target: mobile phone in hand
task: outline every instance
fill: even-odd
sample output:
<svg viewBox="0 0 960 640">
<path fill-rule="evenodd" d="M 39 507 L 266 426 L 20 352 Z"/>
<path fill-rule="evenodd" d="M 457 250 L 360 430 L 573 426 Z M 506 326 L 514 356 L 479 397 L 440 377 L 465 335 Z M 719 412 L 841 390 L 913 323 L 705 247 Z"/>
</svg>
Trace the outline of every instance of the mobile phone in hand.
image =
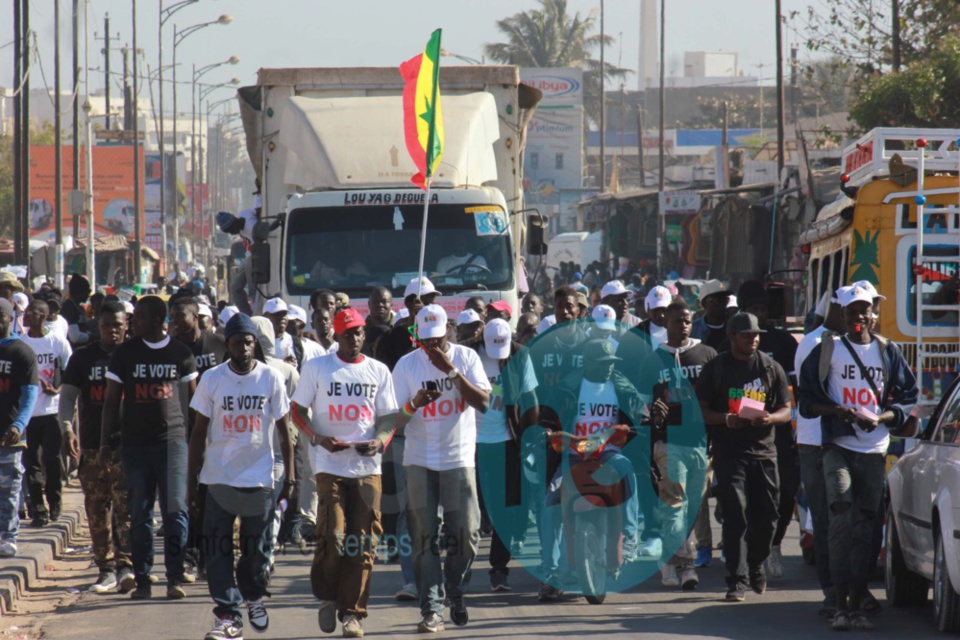
<svg viewBox="0 0 960 640">
<path fill-rule="evenodd" d="M 438 384 L 434 381 L 427 381 L 426 384 L 426 389 L 429 391 L 439 391 Z"/>
</svg>

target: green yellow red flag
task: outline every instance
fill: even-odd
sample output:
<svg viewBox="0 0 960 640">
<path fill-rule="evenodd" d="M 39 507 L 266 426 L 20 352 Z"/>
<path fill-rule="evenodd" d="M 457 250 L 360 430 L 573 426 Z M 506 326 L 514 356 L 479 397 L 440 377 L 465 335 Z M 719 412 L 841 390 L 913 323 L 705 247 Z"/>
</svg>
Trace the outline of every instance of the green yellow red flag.
<svg viewBox="0 0 960 640">
<path fill-rule="evenodd" d="M 401 64 L 400 71 L 405 83 L 403 98 L 405 140 L 408 151 L 420 171 L 410 179 L 416 185 L 424 189 L 438 168 L 443 152 L 444 137 L 439 89 L 439 63 L 441 52 L 441 28 L 432 33 L 423 53 Z"/>
</svg>

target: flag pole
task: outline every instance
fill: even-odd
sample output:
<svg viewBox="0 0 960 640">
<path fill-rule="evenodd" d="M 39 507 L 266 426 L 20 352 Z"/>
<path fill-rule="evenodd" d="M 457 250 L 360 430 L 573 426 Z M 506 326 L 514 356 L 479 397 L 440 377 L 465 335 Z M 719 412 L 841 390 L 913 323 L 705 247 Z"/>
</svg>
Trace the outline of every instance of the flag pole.
<svg viewBox="0 0 960 640">
<path fill-rule="evenodd" d="M 422 289 L 424 270 L 425 251 L 428 217 L 430 197 L 430 193 L 432 178 L 428 177 L 425 180 L 426 186 L 423 219 L 422 224 L 418 276 L 418 292 L 417 297 L 420 298 Z"/>
</svg>

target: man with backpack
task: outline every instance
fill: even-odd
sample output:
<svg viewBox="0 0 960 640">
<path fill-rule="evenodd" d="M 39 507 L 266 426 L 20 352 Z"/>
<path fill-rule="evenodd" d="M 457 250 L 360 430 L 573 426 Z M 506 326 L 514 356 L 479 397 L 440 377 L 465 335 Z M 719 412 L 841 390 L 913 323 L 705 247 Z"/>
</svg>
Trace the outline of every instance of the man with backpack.
<svg viewBox="0 0 960 640">
<path fill-rule="evenodd" d="M 777 454 L 774 431 L 775 426 L 791 420 L 789 383 L 784 369 L 768 356 L 758 350 L 762 330 L 755 315 L 739 313 L 728 319 L 727 328 L 730 350 L 722 353 L 704 366 L 696 386 L 705 424 L 711 428 L 714 471 L 717 479 L 716 496 L 723 513 L 722 537 L 728 573 L 727 602 L 743 602 L 747 583 L 756 594 L 765 593 L 766 581 L 763 564 L 769 555 L 778 517 L 778 500 Z M 745 546 L 746 558 L 741 555 Z"/>
<path fill-rule="evenodd" d="M 872 559 L 872 539 L 876 519 L 879 515 L 885 475 L 885 456 L 891 432 L 903 427 L 918 398 L 916 378 L 897 347 L 885 338 L 869 332 L 874 320 L 875 291 L 863 281 L 837 293 L 842 313 L 844 334 L 837 338 L 822 341 L 802 364 L 800 390 L 800 414 L 806 418 L 820 418 L 823 450 L 823 468 L 829 512 L 830 571 L 837 597 L 837 612 L 832 622 L 834 630 L 869 629 L 873 626 L 862 614 Z"/>
</svg>

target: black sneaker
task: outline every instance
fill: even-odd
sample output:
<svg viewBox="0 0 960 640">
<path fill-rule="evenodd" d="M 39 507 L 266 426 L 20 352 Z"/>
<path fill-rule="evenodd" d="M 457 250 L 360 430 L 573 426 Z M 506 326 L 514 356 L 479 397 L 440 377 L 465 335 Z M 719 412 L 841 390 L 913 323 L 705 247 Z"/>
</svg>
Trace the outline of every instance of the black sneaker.
<svg viewBox="0 0 960 640">
<path fill-rule="evenodd" d="M 134 573 L 130 567 L 122 567 L 118 574 L 118 580 L 120 593 L 128 593 L 136 588 L 136 583 Z"/>
<path fill-rule="evenodd" d="M 62 509 L 61 505 L 51 505 L 50 509 L 50 513 L 49 515 L 50 521 L 55 522 L 59 520 L 62 514 Z"/>
<path fill-rule="evenodd" d="M 508 578 L 507 574 L 499 572 L 495 572 L 490 574 L 491 591 L 495 593 L 498 592 L 508 592 L 512 590 L 508 583 Z"/>
<path fill-rule="evenodd" d="M 113 571 L 100 571 L 98 579 L 90 588 L 90 591 L 94 593 L 103 594 L 111 592 L 116 588 L 118 583 L 116 575 Z"/>
<path fill-rule="evenodd" d="M 745 591 L 742 585 L 739 583 L 729 588 L 726 595 L 726 602 L 743 602 L 745 599 Z"/>
<path fill-rule="evenodd" d="M 204 640 L 242 640 L 242 621 L 228 615 L 221 618 L 216 619 L 213 628 L 205 635 Z"/>
<path fill-rule="evenodd" d="M 39 513 L 33 518 L 31 522 L 31 526 L 34 527 L 39 528 L 47 526 L 50 522 L 48 515 L 45 513 Z"/>
<path fill-rule="evenodd" d="M 468 611 L 462 598 L 452 601 L 450 608 L 450 613 L 451 621 L 457 626 L 463 626 L 467 625 L 469 618 Z"/>
<path fill-rule="evenodd" d="M 563 595 L 563 591 L 549 582 L 541 582 L 538 593 L 538 598 L 539 602 L 555 602 L 560 600 Z"/>
<path fill-rule="evenodd" d="M 881 604 L 871 592 L 867 591 L 863 598 L 862 605 L 863 611 L 867 614 L 876 614 L 880 612 L 882 608 Z"/>
<path fill-rule="evenodd" d="M 436 613 L 430 613 L 422 618 L 421 622 L 418 625 L 418 633 L 438 633 L 444 631 L 444 625 L 442 617 Z"/>
<path fill-rule="evenodd" d="M 141 585 L 137 586 L 135 590 L 131 592 L 130 597 L 134 600 L 146 600 L 152 598 L 152 589 L 151 585 L 147 584 L 148 585 Z"/>
<path fill-rule="evenodd" d="M 749 580 L 751 589 L 757 594 L 763 594 L 765 591 L 767 586 L 767 582 L 764 570 L 760 569 L 751 572 Z"/>
<path fill-rule="evenodd" d="M 186 593 L 179 581 L 173 580 L 168 583 L 166 595 L 168 600 L 178 600 L 186 597 Z"/>
</svg>

